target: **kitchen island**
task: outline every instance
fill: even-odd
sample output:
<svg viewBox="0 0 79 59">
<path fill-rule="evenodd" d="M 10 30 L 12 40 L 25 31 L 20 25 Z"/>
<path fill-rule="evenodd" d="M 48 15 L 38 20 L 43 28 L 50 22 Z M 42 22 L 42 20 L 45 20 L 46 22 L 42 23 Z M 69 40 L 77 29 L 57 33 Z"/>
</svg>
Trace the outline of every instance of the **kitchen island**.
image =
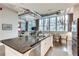
<svg viewBox="0 0 79 59">
<path fill-rule="evenodd" d="M 46 35 L 48 36 L 37 37 L 35 38 L 31 36 L 21 37 L 14 38 L 10 39 L 2 40 L 1 42 L 4 44 L 5 48 L 5 55 L 8 56 L 44 56 L 49 49 L 51 46 L 52 48 L 53 43 L 52 45 L 52 39 L 53 41 L 52 36 Z"/>
</svg>

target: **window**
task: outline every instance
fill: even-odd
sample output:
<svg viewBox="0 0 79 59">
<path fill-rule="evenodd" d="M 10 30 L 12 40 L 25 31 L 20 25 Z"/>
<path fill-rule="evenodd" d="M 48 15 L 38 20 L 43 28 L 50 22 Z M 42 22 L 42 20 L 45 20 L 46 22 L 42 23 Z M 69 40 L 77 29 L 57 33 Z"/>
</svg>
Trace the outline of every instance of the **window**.
<svg viewBox="0 0 79 59">
<path fill-rule="evenodd" d="M 28 31 L 32 31 L 32 27 L 36 27 L 36 25 L 35 20 L 32 20 L 28 21 Z"/>
<path fill-rule="evenodd" d="M 39 31 L 43 31 L 43 19 L 40 19 L 39 22 Z"/>
<path fill-rule="evenodd" d="M 52 17 L 51 19 L 50 17 L 50 31 L 56 31 L 56 17 Z"/>
<path fill-rule="evenodd" d="M 20 31 L 26 31 L 26 25 L 25 21 L 26 23 L 25 19 L 22 19 L 18 21 L 18 31 L 20 28 Z"/>
<path fill-rule="evenodd" d="M 47 18 L 43 18 L 39 20 L 39 31 L 49 31 L 49 19 Z"/>
<path fill-rule="evenodd" d="M 44 26 L 44 31 L 49 31 L 49 18 L 45 18 L 44 20 L 43 18 Z"/>
<path fill-rule="evenodd" d="M 39 21 L 39 30 L 42 31 L 68 31 L 68 21 L 69 23 L 68 15 L 63 16 L 65 15 L 63 15 L 59 15 L 61 16 L 55 16 L 43 18 L 40 20 Z"/>
<path fill-rule="evenodd" d="M 68 27 L 69 19 L 67 14 L 65 17 L 65 31 L 68 31 Z"/>
<path fill-rule="evenodd" d="M 63 16 L 58 16 L 57 19 L 57 31 L 64 31 L 64 21 Z"/>
<path fill-rule="evenodd" d="M 22 31 L 25 31 L 26 30 L 25 25 L 26 27 L 26 23 L 24 21 L 23 23 L 22 21 L 21 26 Z"/>
</svg>

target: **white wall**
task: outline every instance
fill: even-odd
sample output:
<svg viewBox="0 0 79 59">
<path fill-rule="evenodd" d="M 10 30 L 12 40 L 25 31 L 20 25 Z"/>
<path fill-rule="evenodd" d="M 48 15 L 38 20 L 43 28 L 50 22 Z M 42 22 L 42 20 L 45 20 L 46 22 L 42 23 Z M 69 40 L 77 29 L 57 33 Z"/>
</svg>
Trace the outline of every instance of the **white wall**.
<svg viewBox="0 0 79 59">
<path fill-rule="evenodd" d="M 79 4 L 78 4 L 74 6 L 74 13 L 73 11 L 74 15 L 74 19 L 75 19 L 79 18 Z"/>
<path fill-rule="evenodd" d="M 3 8 L 4 9 L 0 10 L 0 40 L 11 38 L 14 38 L 18 36 L 18 30 L 17 32 L 18 26 L 18 14 L 15 12 L 9 9 L 2 6 Z M 10 31 L 3 31 L 2 28 L 2 24 L 12 24 L 12 30 Z"/>
</svg>

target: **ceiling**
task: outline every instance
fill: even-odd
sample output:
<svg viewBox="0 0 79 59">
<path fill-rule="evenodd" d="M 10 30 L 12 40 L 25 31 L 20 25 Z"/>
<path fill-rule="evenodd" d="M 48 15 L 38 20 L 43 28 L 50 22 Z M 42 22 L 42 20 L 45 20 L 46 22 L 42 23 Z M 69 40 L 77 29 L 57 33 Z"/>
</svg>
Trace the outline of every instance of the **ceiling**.
<svg viewBox="0 0 79 59">
<path fill-rule="evenodd" d="M 9 8 L 14 9 L 12 10 L 16 11 L 20 13 L 24 12 L 24 9 L 28 9 L 34 12 L 37 12 L 39 14 L 43 14 L 41 15 L 45 14 L 49 14 L 59 10 L 62 10 L 73 6 L 74 5 L 76 4 L 72 3 L 16 3 L 4 4 L 6 3 L 2 4 L 6 6 Z"/>
</svg>

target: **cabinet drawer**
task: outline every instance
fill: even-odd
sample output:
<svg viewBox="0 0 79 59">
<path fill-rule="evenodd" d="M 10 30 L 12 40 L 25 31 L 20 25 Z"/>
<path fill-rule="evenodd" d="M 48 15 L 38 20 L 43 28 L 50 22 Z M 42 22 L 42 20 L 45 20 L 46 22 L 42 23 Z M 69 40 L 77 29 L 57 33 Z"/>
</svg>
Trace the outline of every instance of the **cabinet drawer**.
<svg viewBox="0 0 79 59">
<path fill-rule="evenodd" d="M 51 41 L 49 36 L 48 38 L 47 38 L 41 42 L 41 55 L 45 55 L 49 48 L 50 48 L 51 44 Z"/>
</svg>

